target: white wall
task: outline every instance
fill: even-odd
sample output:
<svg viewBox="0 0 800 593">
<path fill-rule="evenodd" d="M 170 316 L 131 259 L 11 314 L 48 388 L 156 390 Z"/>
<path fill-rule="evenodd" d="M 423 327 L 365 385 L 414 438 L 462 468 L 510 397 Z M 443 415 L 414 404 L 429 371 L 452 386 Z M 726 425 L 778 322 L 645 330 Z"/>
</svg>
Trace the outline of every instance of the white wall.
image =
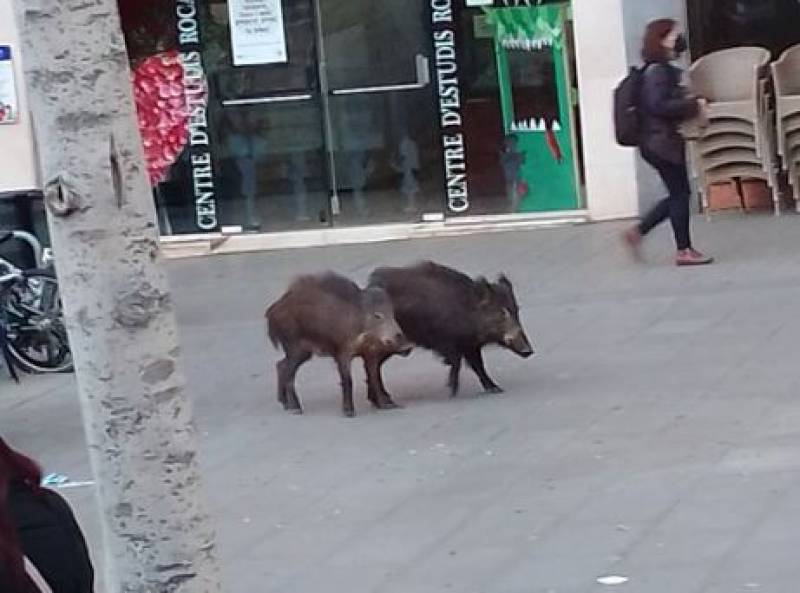
<svg viewBox="0 0 800 593">
<path fill-rule="evenodd" d="M 685 25 L 686 17 L 686 0 L 622 0 L 623 6 L 623 21 L 626 32 L 626 50 L 629 64 L 633 65 L 641 63 L 641 42 L 645 26 L 652 20 L 659 18 L 671 18 Z M 647 210 L 659 200 L 666 196 L 666 191 L 662 182 L 655 171 L 641 159 L 637 157 L 637 178 L 639 186 L 639 207 L 641 211 Z"/>
<path fill-rule="evenodd" d="M 0 193 L 9 191 L 33 189 L 37 187 L 37 180 L 30 123 L 27 108 L 26 95 L 23 83 L 19 44 L 11 0 L 0 0 L 0 45 L 11 45 L 16 73 L 16 83 L 20 109 L 19 123 L 0 126 L 0 184 Z"/>
<path fill-rule="evenodd" d="M 612 114 L 612 92 L 627 70 L 626 33 L 623 15 L 623 0 L 573 0 L 573 8 L 576 44 L 580 110 L 581 114 L 587 189 L 587 206 L 592 220 L 603 220 L 636 216 L 638 212 L 637 158 L 633 149 L 619 147 L 615 141 Z"/>
</svg>

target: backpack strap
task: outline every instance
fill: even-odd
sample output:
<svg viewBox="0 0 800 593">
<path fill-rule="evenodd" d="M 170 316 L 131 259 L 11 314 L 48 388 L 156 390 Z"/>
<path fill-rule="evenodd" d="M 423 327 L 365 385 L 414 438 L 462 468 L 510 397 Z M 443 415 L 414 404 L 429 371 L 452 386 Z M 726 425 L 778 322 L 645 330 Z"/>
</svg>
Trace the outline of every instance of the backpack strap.
<svg viewBox="0 0 800 593">
<path fill-rule="evenodd" d="M 25 572 L 41 593 L 53 593 L 51 588 L 36 567 L 27 556 L 23 556 Z"/>
</svg>

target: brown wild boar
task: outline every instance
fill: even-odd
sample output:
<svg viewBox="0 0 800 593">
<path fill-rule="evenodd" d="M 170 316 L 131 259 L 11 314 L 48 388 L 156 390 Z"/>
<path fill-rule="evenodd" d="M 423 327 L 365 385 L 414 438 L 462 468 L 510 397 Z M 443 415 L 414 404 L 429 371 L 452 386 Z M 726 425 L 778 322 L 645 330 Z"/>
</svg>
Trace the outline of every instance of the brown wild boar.
<svg viewBox="0 0 800 593">
<path fill-rule="evenodd" d="M 351 363 L 353 358 L 362 357 L 366 369 L 369 399 L 377 409 L 389 409 L 398 407 L 380 386 L 379 361 L 394 354 L 408 355 L 413 347 L 401 331 L 395 319 L 391 301 L 383 289 L 376 287 L 363 289 L 348 279 L 333 273 L 303 276 L 293 281 L 286 293 L 266 310 L 268 334 L 274 346 L 283 348 L 286 357 L 277 363 L 278 400 L 288 412 L 302 414 L 302 408 L 295 389 L 295 378 L 298 368 L 314 355 L 331 357 L 335 359 L 340 376 L 343 396 L 342 407 L 344 415 L 350 417 L 355 415 L 352 391 Z"/>
</svg>

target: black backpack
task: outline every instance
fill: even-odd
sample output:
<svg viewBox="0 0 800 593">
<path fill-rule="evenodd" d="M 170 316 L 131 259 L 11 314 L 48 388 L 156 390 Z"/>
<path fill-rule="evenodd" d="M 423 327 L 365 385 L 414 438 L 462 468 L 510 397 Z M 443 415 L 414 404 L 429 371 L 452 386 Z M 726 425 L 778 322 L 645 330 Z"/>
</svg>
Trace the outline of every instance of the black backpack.
<svg viewBox="0 0 800 593">
<path fill-rule="evenodd" d="M 629 73 L 618 85 L 614 91 L 613 101 L 614 107 L 614 119 L 615 135 L 617 143 L 626 147 L 637 147 L 640 142 L 640 130 L 641 124 L 639 103 L 645 68 L 631 67 Z"/>
</svg>

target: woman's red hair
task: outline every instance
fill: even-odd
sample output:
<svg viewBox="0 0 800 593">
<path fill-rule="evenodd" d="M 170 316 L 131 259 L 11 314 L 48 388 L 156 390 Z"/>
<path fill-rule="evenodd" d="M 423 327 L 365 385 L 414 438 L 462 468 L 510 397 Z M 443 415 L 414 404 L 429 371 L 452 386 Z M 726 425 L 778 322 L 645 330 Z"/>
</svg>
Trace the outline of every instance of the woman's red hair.
<svg viewBox="0 0 800 593">
<path fill-rule="evenodd" d="M 669 61 L 671 57 L 667 48 L 663 46 L 663 41 L 675 27 L 677 23 L 674 19 L 665 18 L 652 21 L 647 26 L 645 30 L 642 47 L 642 57 L 645 62 L 664 62 Z"/>
<path fill-rule="evenodd" d="M 13 588 L 10 593 L 27 593 L 32 590 L 25 573 L 22 551 L 20 549 L 16 530 L 10 516 L 8 505 L 9 492 L 12 482 L 23 486 L 35 494 L 39 494 L 41 487 L 41 469 L 33 460 L 12 449 L 4 440 L 0 437 L 0 563 L 1 573 L 5 574 L 10 581 Z"/>
</svg>

